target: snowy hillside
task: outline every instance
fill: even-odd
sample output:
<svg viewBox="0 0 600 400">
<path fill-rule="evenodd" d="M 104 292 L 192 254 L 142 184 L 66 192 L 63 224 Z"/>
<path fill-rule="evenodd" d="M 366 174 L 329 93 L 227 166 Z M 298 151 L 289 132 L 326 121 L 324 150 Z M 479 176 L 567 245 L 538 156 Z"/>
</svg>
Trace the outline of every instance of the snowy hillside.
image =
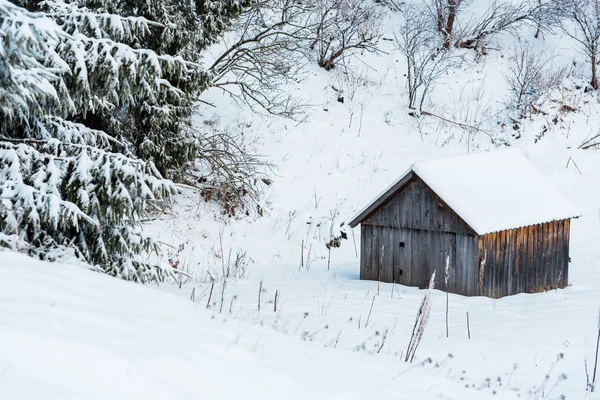
<svg viewBox="0 0 600 400">
<path fill-rule="evenodd" d="M 203 94 L 194 117 L 194 127 L 206 133 L 236 133 L 246 147 L 274 166 L 264 171 L 269 180 L 255 210 L 229 219 L 218 205 L 187 185 L 163 211 L 144 220 L 144 235 L 154 235 L 179 271 L 177 282 L 171 280 L 157 287 L 127 283 L 74 266 L 46 263 L 4 250 L 0 256 L 0 399 L 107 399 L 270 399 L 283 398 L 364 399 L 368 398 L 447 399 L 600 399 L 599 393 L 588 390 L 594 368 L 600 299 L 600 156 L 593 140 L 600 126 L 600 102 L 597 91 L 587 91 L 587 62 L 575 41 L 556 29 L 534 39 L 534 25 L 493 36 L 484 56 L 471 49 L 454 49 L 452 64 L 432 86 L 421 116 L 407 106 L 406 59 L 398 48 L 397 37 L 405 16 L 388 10 L 377 52 L 359 52 L 328 71 L 309 61 L 300 67 L 305 80 L 287 89 L 309 106 L 294 120 L 261 113 L 237 102 L 226 92 L 214 87 Z M 404 361 L 417 311 L 426 291 L 397 285 L 359 280 L 360 229 L 346 226 L 353 216 L 415 162 L 516 147 L 583 215 L 571 224 L 569 288 L 501 298 L 449 296 L 449 338 L 446 334 L 445 292 L 432 291 L 430 320 L 413 364 Z M 515 121 L 505 108 L 510 89 L 505 79 L 517 47 L 526 45 L 548 58 L 556 69 L 564 68 L 564 79 L 538 102 L 541 109 Z M 342 231 L 348 235 L 339 248 L 326 249 L 325 244 Z M 474 0 L 470 9 L 474 16 L 484 14 L 488 0 Z M 503 209 L 488 210 L 501 216 Z"/>
<path fill-rule="evenodd" d="M 204 107 L 197 122 L 212 121 L 224 130 L 242 126 L 247 144 L 277 166 L 268 193 L 265 217 L 219 221 L 218 209 L 190 191 L 179 197 L 169 213 L 146 229 L 173 246 L 186 245 L 178 258 L 194 278 L 179 289 L 176 285 L 168 290 L 189 299 L 192 290 L 206 303 L 211 289 L 209 276 L 221 276 L 221 269 L 234 266 L 237 255 L 243 255 L 244 279 L 218 280 L 214 287 L 212 313 L 217 314 L 222 300 L 224 312 L 237 320 L 252 321 L 300 339 L 340 350 L 370 354 L 375 360 L 402 362 L 423 292 L 416 289 L 358 280 L 359 229 L 339 228 L 416 161 L 515 147 L 521 150 L 538 169 L 557 186 L 562 195 L 575 203 L 584 217 L 573 221 L 571 239 L 570 288 L 549 293 L 514 296 L 498 300 L 450 296 L 450 338 L 445 338 L 444 294 L 436 291 L 432 301 L 432 317 L 417 355 L 420 362 L 430 357 L 445 364 L 444 375 L 463 378 L 477 396 L 483 386 L 508 396 L 561 398 L 594 396 L 586 390 L 585 362 L 590 370 L 595 348 L 600 290 L 597 247 L 600 174 L 600 159 L 595 149 L 579 150 L 580 144 L 595 134 L 600 118 L 597 95 L 585 92 L 576 73 L 570 74 L 560 92 L 554 92 L 544 104 L 547 115 L 538 114 L 524 120 L 517 131 L 502 113 L 508 88 L 503 78 L 515 37 L 507 34 L 495 39 L 491 53 L 476 61 L 473 52 L 463 52 L 464 64 L 448 73 L 434 88 L 427 109 L 435 115 L 481 127 L 482 131 L 465 129 L 432 117 L 413 118 L 406 105 L 405 62 L 393 41 L 396 15 L 389 15 L 380 54 L 363 54 L 343 67 L 328 72 L 310 65 L 305 68 L 310 78 L 298 87 L 299 94 L 314 104 L 307 117 L 298 122 L 258 116 L 238 108 L 216 90 L 209 99 L 219 108 Z M 533 45 L 558 56 L 552 61 L 565 66 L 579 59 L 572 42 L 557 34 L 546 33 L 542 40 L 529 39 Z M 344 229 L 350 238 L 329 253 L 324 244 Z M 272 308 L 276 292 L 280 308 L 276 313 L 257 310 L 258 291 L 262 284 L 262 308 Z M 574 112 L 559 111 L 566 102 L 579 108 Z M 467 338 L 466 311 L 470 317 L 472 339 Z M 345 101 L 339 103 L 340 89 Z"/>
<path fill-rule="evenodd" d="M 490 394 L 471 397 L 458 378 L 439 375 L 440 368 L 412 368 L 397 362 L 376 360 L 368 356 L 313 346 L 264 327 L 258 327 L 248 321 L 224 321 L 219 317 L 211 319 L 201 306 L 152 289 L 120 281 L 73 266 L 44 263 L 20 255 L 3 252 L 0 268 L 0 349 L 0 398 L 7 399 L 221 399 L 362 399 L 375 395 L 383 399 L 397 399 L 399 393 L 414 399 L 452 398 L 457 399 L 493 398 Z"/>
</svg>

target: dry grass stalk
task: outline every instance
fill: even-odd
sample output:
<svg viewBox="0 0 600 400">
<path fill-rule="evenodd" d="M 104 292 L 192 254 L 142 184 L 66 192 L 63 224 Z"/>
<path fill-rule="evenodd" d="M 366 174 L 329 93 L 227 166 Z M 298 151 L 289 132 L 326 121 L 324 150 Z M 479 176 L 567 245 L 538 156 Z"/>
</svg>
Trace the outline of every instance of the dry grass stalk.
<svg viewBox="0 0 600 400">
<path fill-rule="evenodd" d="M 468 336 L 469 340 L 471 338 L 470 331 L 469 314 L 468 310 L 466 313 L 466 317 L 467 327 Z"/>
<path fill-rule="evenodd" d="M 261 279 L 259 287 L 258 298 L 258 312 L 260 312 L 261 302 L 261 295 L 263 283 L 262 279 Z"/>
<path fill-rule="evenodd" d="M 367 327 L 369 322 L 373 307 L 375 299 L 376 296 L 373 296 L 372 304 L 371 305 L 367 318 L 365 322 L 365 328 Z"/>
<path fill-rule="evenodd" d="M 431 308 L 430 296 L 435 283 L 435 270 L 429 282 L 428 288 L 425 292 L 421 305 L 418 311 L 413 329 L 406 353 L 405 362 L 412 362 L 414 358 L 417 349 L 422 339 L 423 334 L 428 322 Z"/>
<path fill-rule="evenodd" d="M 213 278 L 210 291 L 206 307 L 207 309 L 210 308 L 210 303 L 212 296 L 213 291 L 215 282 Z"/>
<path fill-rule="evenodd" d="M 597 370 L 598 357 L 600 342 L 600 313 L 599 311 L 598 325 L 598 329 L 597 342 L 595 356 L 594 368 L 592 378 L 591 388 L 591 392 L 594 392 L 595 386 L 595 382 Z"/>
</svg>

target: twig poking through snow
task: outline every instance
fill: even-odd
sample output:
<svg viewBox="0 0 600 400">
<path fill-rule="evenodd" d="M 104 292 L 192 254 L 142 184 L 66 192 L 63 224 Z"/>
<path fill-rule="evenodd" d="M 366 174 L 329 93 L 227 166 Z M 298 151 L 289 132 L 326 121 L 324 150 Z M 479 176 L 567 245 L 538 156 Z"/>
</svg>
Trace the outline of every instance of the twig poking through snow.
<svg viewBox="0 0 600 400">
<path fill-rule="evenodd" d="M 573 161 L 572 157 L 569 157 L 568 161 L 567 162 L 566 167 L 567 169 L 571 161 L 575 167 L 580 174 L 581 175 L 583 175 L 581 171 L 578 167 L 574 160 Z"/>
<path fill-rule="evenodd" d="M 210 308 L 210 303 L 212 296 L 213 291 L 215 282 L 213 278 L 210 291 L 206 307 L 207 309 Z"/>
<path fill-rule="evenodd" d="M 471 338 L 470 331 L 469 313 L 467 310 L 466 314 L 466 318 L 467 326 L 468 337 L 469 339 Z"/>
<path fill-rule="evenodd" d="M 367 328 L 371 314 L 373 307 L 375 299 L 376 296 L 373 296 L 372 304 L 371 305 L 367 318 L 365 322 L 365 328 Z"/>
<path fill-rule="evenodd" d="M 592 378 L 591 388 L 591 392 L 594 392 L 596 375 L 597 369 L 598 356 L 600 341 L 600 310 L 599 312 L 598 325 L 597 346 L 596 345 L 595 359 L 594 368 Z"/>
<path fill-rule="evenodd" d="M 261 302 L 261 295 L 263 282 L 262 279 L 261 279 L 259 287 L 258 298 L 258 312 L 260 312 Z"/>
</svg>

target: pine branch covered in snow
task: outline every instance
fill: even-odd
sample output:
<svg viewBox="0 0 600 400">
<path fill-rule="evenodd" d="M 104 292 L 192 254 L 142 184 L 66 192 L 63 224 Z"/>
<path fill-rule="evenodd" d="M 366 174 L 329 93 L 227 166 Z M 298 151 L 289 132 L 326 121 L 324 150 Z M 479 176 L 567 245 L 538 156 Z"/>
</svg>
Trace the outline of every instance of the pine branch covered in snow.
<svg viewBox="0 0 600 400">
<path fill-rule="evenodd" d="M 142 260 L 141 256 L 158 251 L 157 242 L 143 233 L 139 223 L 149 203 L 167 201 L 176 190 L 172 182 L 162 176 L 183 173 L 198 156 L 199 140 L 184 127 L 197 95 L 207 87 L 207 75 L 198 62 L 200 50 L 214 40 L 215 33 L 240 13 L 246 2 L 236 1 L 184 3 L 170 0 L 149 1 L 140 5 L 107 1 L 0 1 L 0 184 L 0 246 L 28 252 L 41 258 L 55 259 L 73 255 L 109 274 L 136 281 L 160 281 L 170 274 L 170 269 Z M 184 27 L 174 28 L 178 22 L 185 22 Z M 201 30 L 207 23 L 211 29 Z"/>
</svg>

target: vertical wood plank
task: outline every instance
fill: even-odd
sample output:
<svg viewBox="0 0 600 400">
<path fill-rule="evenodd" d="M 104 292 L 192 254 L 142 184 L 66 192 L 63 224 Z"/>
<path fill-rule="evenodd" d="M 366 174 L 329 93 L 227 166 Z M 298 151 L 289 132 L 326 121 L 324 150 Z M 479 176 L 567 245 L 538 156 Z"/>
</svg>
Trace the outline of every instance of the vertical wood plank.
<svg viewBox="0 0 600 400">
<path fill-rule="evenodd" d="M 378 282 L 379 276 L 379 256 L 378 235 L 375 229 L 378 227 L 373 227 L 374 229 L 373 235 L 371 237 L 371 274 L 370 279 Z"/>
<path fill-rule="evenodd" d="M 421 229 L 422 225 L 421 219 L 422 207 L 422 197 L 421 188 L 419 184 L 415 182 L 412 193 L 412 205 L 413 211 L 412 209 L 413 228 L 417 229 Z"/>
<path fill-rule="evenodd" d="M 394 253 L 394 249 L 397 245 L 395 238 L 397 229 L 391 228 L 387 228 L 386 231 L 385 254 L 385 282 L 391 283 L 394 282 L 394 261 L 393 257 Z"/>
<path fill-rule="evenodd" d="M 566 260 L 563 265 L 564 266 L 563 275 L 563 285 L 566 287 L 570 283 L 568 283 L 570 260 L 570 253 L 569 249 L 570 239 L 570 220 L 565 220 L 564 230 L 563 253 Z"/>
<path fill-rule="evenodd" d="M 468 242 L 469 240 L 467 235 L 461 234 L 457 234 L 456 239 L 457 248 L 456 252 L 457 272 L 456 270 L 457 280 L 457 293 L 467 296 L 468 292 L 469 269 L 471 268 L 470 262 L 468 260 Z"/>
<path fill-rule="evenodd" d="M 523 286 L 524 281 L 522 277 L 523 273 L 524 249 L 524 230 L 521 228 L 515 230 L 516 237 L 515 242 L 516 249 L 515 258 L 513 269 L 514 290 L 514 294 L 518 293 L 522 293 L 524 291 Z"/>
<path fill-rule="evenodd" d="M 562 220 L 557 222 L 557 237 L 555 245 L 556 252 L 555 259 L 556 266 L 555 267 L 555 276 L 557 287 L 562 288 L 563 258 L 564 260 L 563 254 L 564 232 L 564 220 Z"/>
<path fill-rule="evenodd" d="M 480 236 L 472 236 L 468 235 L 466 238 L 467 251 L 466 252 L 466 266 L 467 272 L 466 276 L 467 282 L 466 286 L 467 294 L 473 296 L 478 295 L 479 264 L 480 254 L 479 248 L 480 244 Z"/>
<path fill-rule="evenodd" d="M 371 266 L 372 258 L 371 260 L 372 246 L 372 235 L 371 231 L 372 227 L 369 225 L 361 225 L 364 230 L 364 235 L 361 240 L 361 241 L 365 248 L 364 253 L 364 257 L 361 262 L 363 266 L 363 278 L 361 279 L 370 280 L 371 278 L 371 272 L 372 264 Z"/>
<path fill-rule="evenodd" d="M 506 241 L 504 263 L 505 264 L 504 275 L 503 296 L 510 295 L 514 293 L 513 284 L 513 273 L 515 241 L 515 237 L 514 230 L 506 230 Z"/>
<path fill-rule="evenodd" d="M 494 268 L 493 281 L 491 289 L 491 296 L 489 297 L 497 298 L 499 297 L 498 293 L 498 289 L 500 285 L 499 281 L 501 264 L 502 243 L 501 242 L 501 233 L 494 233 Z"/>
<path fill-rule="evenodd" d="M 460 283 L 460 274 L 457 270 L 457 239 L 456 241 L 457 235 L 454 233 L 450 233 L 450 245 L 449 249 L 450 253 L 449 276 L 449 285 L 451 293 L 457 293 L 457 279 Z"/>
<path fill-rule="evenodd" d="M 550 274 L 549 279 L 551 288 L 558 288 L 557 281 L 558 276 L 557 271 L 558 265 L 557 261 L 558 229 L 559 221 L 554 221 L 550 223 L 550 231 L 551 235 L 549 249 Z"/>
<path fill-rule="evenodd" d="M 360 251 L 360 271 L 359 275 L 361 280 L 365 280 L 366 260 L 367 247 L 366 240 L 366 235 L 367 225 L 361 224 L 361 228 Z"/>
<path fill-rule="evenodd" d="M 535 225 L 535 239 L 534 257 L 535 267 L 535 293 L 540 292 L 543 285 L 544 279 L 544 250 L 543 252 L 544 244 L 544 228 L 543 224 Z"/>
<path fill-rule="evenodd" d="M 411 232 L 411 277 L 410 286 L 421 287 L 422 281 L 421 255 L 421 251 L 420 246 L 422 245 L 422 241 L 420 231 L 412 229 Z"/>
</svg>

